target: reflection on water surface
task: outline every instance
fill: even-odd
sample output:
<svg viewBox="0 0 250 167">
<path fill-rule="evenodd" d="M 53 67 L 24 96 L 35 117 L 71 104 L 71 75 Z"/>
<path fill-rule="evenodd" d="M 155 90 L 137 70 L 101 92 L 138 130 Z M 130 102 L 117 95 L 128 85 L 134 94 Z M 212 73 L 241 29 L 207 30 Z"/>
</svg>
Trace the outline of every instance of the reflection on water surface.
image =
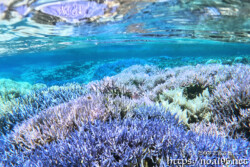
<svg viewBox="0 0 250 167">
<path fill-rule="evenodd" d="M 160 40 L 173 39 L 204 39 L 229 42 L 249 42 L 250 32 L 250 3 L 246 0 L 239 1 L 233 0 L 218 0 L 214 1 L 208 0 L 200 0 L 196 1 L 186 0 L 114 0 L 72 1 L 64 1 L 40 0 L 13 1 L 0 0 L 0 54 L 17 52 L 12 47 L 13 45 L 18 46 L 19 51 L 38 49 L 42 49 L 46 43 L 48 49 L 63 48 L 70 44 L 74 43 L 74 41 L 68 41 L 67 37 L 74 37 L 78 40 L 89 43 L 118 42 L 116 41 L 124 42 L 132 40 L 139 40 L 156 42 Z M 30 37 L 33 37 L 33 41 L 29 41 Z M 54 42 L 59 40 L 61 42 Z"/>
</svg>

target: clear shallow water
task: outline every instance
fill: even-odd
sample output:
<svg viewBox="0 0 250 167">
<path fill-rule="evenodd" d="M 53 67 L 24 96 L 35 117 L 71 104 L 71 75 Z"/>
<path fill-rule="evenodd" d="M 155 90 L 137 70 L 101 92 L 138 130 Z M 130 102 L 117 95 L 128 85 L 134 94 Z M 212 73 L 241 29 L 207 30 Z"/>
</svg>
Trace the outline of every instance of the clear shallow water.
<svg viewBox="0 0 250 167">
<path fill-rule="evenodd" d="M 149 40 L 155 42 L 160 40 L 184 38 L 185 39 L 202 39 L 219 41 L 249 43 L 249 37 L 250 19 L 249 10 L 250 6 L 248 1 L 235 1 L 231 0 L 225 1 L 202 1 L 170 0 L 158 1 L 154 0 L 134 1 L 124 1 L 120 0 L 101 3 L 86 4 L 90 6 L 96 5 L 96 10 L 92 9 L 78 8 L 74 6 L 84 6 L 84 2 L 78 2 L 64 3 L 64 5 L 52 3 L 55 1 L 24 1 L 3 1 L 1 3 L 1 22 L 0 26 L 1 30 L 1 46 L 0 53 L 6 54 L 16 52 L 11 46 L 15 46 L 18 51 L 25 51 L 45 49 L 52 50 L 70 45 L 75 45 L 75 41 L 81 41 L 88 43 L 125 42 L 131 40 Z M 106 6 L 99 9 L 98 4 Z M 104 12 L 96 12 L 98 9 Z M 70 35 L 71 39 L 67 39 Z"/>
<path fill-rule="evenodd" d="M 104 127 L 115 133 L 107 134 L 107 140 L 113 136 L 125 139 L 127 134 L 133 134 L 132 130 L 122 133 L 118 130 L 110 130 L 110 125 L 121 128 L 128 129 L 127 124 L 122 122 L 123 117 L 139 121 L 134 118 L 147 118 L 147 114 L 155 113 L 162 116 L 160 120 L 164 120 L 162 126 L 145 120 L 131 123 L 139 128 L 144 123 L 155 128 L 171 125 L 171 121 L 165 121 L 165 109 L 178 116 L 183 123 L 182 131 L 173 130 L 173 136 L 169 136 L 160 130 L 158 134 L 160 141 L 168 141 L 162 136 L 168 136 L 169 140 L 188 144 L 182 148 L 177 147 L 178 157 L 188 158 L 178 153 L 186 152 L 185 148 L 193 148 L 191 152 L 185 153 L 192 158 L 205 158 L 195 154 L 201 151 L 218 151 L 233 152 L 235 157 L 248 159 L 250 163 L 249 149 L 250 91 L 250 70 L 249 66 L 250 58 L 250 3 L 246 0 L 237 1 L 233 0 L 196 0 L 152 0 L 74 1 L 55 1 L 43 0 L 13 1 L 0 0 L 0 140 L 0 166 L 28 165 L 37 162 L 36 155 L 41 153 L 40 157 L 44 157 L 40 164 L 55 166 L 50 158 L 45 156 L 44 151 L 49 154 L 56 148 L 65 148 L 65 144 L 71 140 L 69 133 L 73 132 L 80 137 L 82 122 L 86 115 L 77 114 L 86 112 L 92 121 L 100 118 L 106 125 L 92 123 L 97 134 L 104 130 L 97 128 Z M 142 143 L 153 137 L 143 134 L 143 130 L 134 132 L 142 139 L 133 139 Z M 53 156 L 60 162 L 71 165 L 60 150 Z M 116 153 L 109 155 L 102 155 L 103 151 L 99 151 L 97 157 L 116 157 L 109 162 L 118 163 Z M 204 143 L 216 144 L 213 148 L 209 144 L 202 146 L 189 144 L 194 140 Z M 8 144 L 8 140 L 22 151 L 9 150 L 13 146 Z M 203 137 L 202 134 L 208 134 L 212 136 L 220 135 L 222 139 L 216 138 Z M 162 143 L 155 139 L 153 143 L 162 150 Z M 76 155 L 74 160 L 78 166 L 87 160 L 78 160 Z M 81 157 L 87 157 L 91 153 L 76 152 Z M 222 143 L 218 140 L 224 140 L 229 146 L 216 147 Z M 118 153 L 125 161 L 127 153 Z M 119 121 L 106 123 L 109 118 Z M 89 150 L 99 149 L 88 145 Z M 134 109 L 139 109 L 142 115 L 138 114 Z M 114 144 L 112 139 L 112 146 L 119 145 L 119 141 Z M 140 162 L 153 163 L 147 159 Z M 233 139 L 242 138 L 242 143 Z M 138 146 L 139 142 L 134 144 L 140 149 L 147 150 Z M 74 138 L 78 144 L 80 139 Z M 195 131 L 194 137 L 189 136 Z M 158 108 L 143 108 L 151 106 Z M 36 149 L 39 144 L 42 149 Z M 173 117 L 167 114 L 168 119 Z M 156 131 L 151 129 L 150 134 Z M 164 109 L 158 107 L 159 103 Z M 75 149 L 68 152 L 74 153 Z M 181 136 L 176 140 L 175 136 Z M 48 147 L 43 146 L 48 143 Z"/>
<path fill-rule="evenodd" d="M 140 58 L 164 56 L 176 57 L 196 57 L 204 57 L 203 62 L 186 62 L 186 65 L 203 63 L 210 59 L 234 59 L 231 57 L 244 57 L 249 58 L 250 20 L 249 9 L 250 9 L 248 1 L 200 1 L 170 0 L 157 1 L 153 0 L 136 1 L 94 1 L 90 2 L 84 1 L 58 1 L 60 2 L 45 0 L 41 1 L 6 1 L 2 0 L 0 13 L 0 57 L 1 71 L 5 73 L 4 75 L 17 80 L 25 80 L 17 76 L 21 73 L 25 73 L 25 70 L 19 67 L 27 66 L 31 64 L 40 66 L 41 63 L 54 65 L 81 60 L 85 61 L 90 60 L 95 61 L 103 59 L 115 59 L 131 57 L 140 57 Z M 16 71 L 13 75 L 7 72 Z M 181 62 L 179 63 L 185 66 L 185 63 Z"/>
<path fill-rule="evenodd" d="M 3 1 L 0 2 L 1 6 L 0 43 L 0 57 L 21 54 L 37 53 L 72 48 L 81 50 L 94 47 L 98 50 L 104 50 L 109 46 L 123 45 L 122 46 L 136 47 L 145 44 L 150 47 L 152 43 L 161 45 L 165 44 L 166 48 L 170 48 L 173 45 L 182 47 L 186 43 L 192 43 L 195 50 L 197 42 L 197 50 L 201 49 L 200 44 L 206 45 L 211 48 L 215 45 L 213 41 L 221 41 L 227 43 L 218 43 L 218 45 L 228 45 L 228 42 L 232 42 L 238 48 L 237 51 L 242 47 L 240 43 L 249 44 L 250 34 L 249 35 L 250 26 L 249 3 L 246 1 L 194 1 L 169 0 L 159 1 L 150 0 L 140 1 L 124 1 L 90 2 L 78 1 L 55 3 L 55 1 Z M 82 6 L 93 6 L 87 10 Z M 179 55 L 175 51 L 173 56 Z M 104 11 L 99 13 L 95 11 Z M 207 49 L 202 52 L 206 53 Z M 196 54 L 194 50 L 192 54 Z M 245 45 L 242 50 L 245 50 Z M 97 8 L 98 5 L 102 7 Z"/>
<path fill-rule="evenodd" d="M 0 76 L 18 81 L 24 81 L 32 83 L 32 84 L 41 82 L 46 84 L 46 81 L 59 81 L 68 80 L 83 76 L 79 73 L 74 75 L 66 73 L 61 75 L 62 78 L 58 77 L 55 79 L 52 78 L 48 80 L 42 78 L 38 79 L 38 73 L 33 71 L 39 71 L 42 73 L 47 73 L 47 75 L 51 76 L 55 75 L 55 71 L 50 70 L 54 68 L 61 68 L 67 70 L 68 66 L 75 66 L 75 70 L 82 71 L 89 69 L 80 65 L 90 62 L 90 67 L 96 66 L 110 62 L 129 59 L 138 59 L 148 61 L 148 64 L 152 64 L 160 66 L 162 68 L 169 68 L 189 65 L 206 64 L 210 60 L 215 60 L 220 64 L 225 64 L 229 65 L 233 63 L 234 59 L 238 57 L 245 59 L 244 64 L 248 64 L 250 49 L 248 44 L 242 43 L 229 43 L 198 40 L 182 40 L 179 42 L 176 40 L 168 40 L 170 41 L 158 42 L 150 42 L 136 41 L 112 43 L 87 44 L 79 40 L 80 44 L 73 45 L 63 48 L 50 51 L 44 51 L 46 50 L 39 51 L 35 50 L 28 53 L 27 52 L 12 54 L 8 56 L 4 56 L 0 58 L 1 62 Z M 81 44 L 82 48 L 78 48 Z M 85 83 L 89 81 L 88 79 Z"/>
</svg>

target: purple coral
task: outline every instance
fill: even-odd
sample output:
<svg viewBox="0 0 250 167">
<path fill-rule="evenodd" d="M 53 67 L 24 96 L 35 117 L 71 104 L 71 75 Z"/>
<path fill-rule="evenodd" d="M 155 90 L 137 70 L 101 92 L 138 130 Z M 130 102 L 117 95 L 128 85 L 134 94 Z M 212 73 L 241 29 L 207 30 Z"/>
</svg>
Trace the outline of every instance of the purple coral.
<svg viewBox="0 0 250 167">
<path fill-rule="evenodd" d="M 5 113 L 6 110 L 8 110 L 7 114 L 2 114 L 0 117 L 0 136 L 8 134 L 14 127 L 17 124 L 23 122 L 23 121 L 28 119 L 46 109 L 50 107 L 56 106 L 56 105 L 67 102 L 71 100 L 79 97 L 85 94 L 86 93 L 86 89 L 82 85 L 76 84 L 66 84 L 66 85 L 59 87 L 54 87 L 33 92 L 30 94 L 19 98 L 14 101 L 10 101 L 10 108 L 0 108 L 1 113 Z M 12 112 L 8 111 L 12 109 Z"/>
<path fill-rule="evenodd" d="M 228 66 L 215 64 L 213 65 L 198 65 L 194 67 L 190 66 L 163 70 L 153 66 L 133 66 L 125 70 L 119 74 L 110 78 L 116 80 L 116 84 L 124 85 L 131 90 L 136 90 L 138 95 L 147 97 L 154 102 L 160 102 L 160 95 L 167 90 L 171 90 L 182 87 L 184 89 L 183 94 L 188 100 L 193 99 L 201 94 L 206 89 L 208 89 L 210 98 L 207 98 L 208 102 L 208 111 L 214 114 L 208 119 L 217 120 L 217 125 L 220 126 L 226 122 L 235 122 L 233 128 L 237 123 L 238 127 L 234 131 L 232 127 L 229 133 L 233 136 L 237 135 L 240 132 L 244 132 L 249 133 L 249 125 L 246 121 L 249 116 L 244 116 L 240 114 L 240 110 L 248 111 L 250 104 L 250 96 L 249 92 L 250 88 L 250 71 L 249 66 L 237 64 L 233 66 Z"/>
<path fill-rule="evenodd" d="M 143 99 L 133 100 L 126 97 L 114 97 L 100 93 L 99 94 L 91 93 L 80 97 L 67 103 L 65 103 L 52 107 L 48 108 L 19 125 L 15 126 L 13 132 L 9 136 L 9 140 L 13 141 L 17 145 L 19 145 L 27 149 L 35 148 L 37 146 L 46 144 L 56 140 L 63 139 L 71 132 L 79 128 L 82 122 L 95 121 L 93 120 L 99 119 L 105 121 L 110 117 L 113 119 L 123 119 L 127 113 L 137 107 L 148 105 L 147 101 Z"/>
<path fill-rule="evenodd" d="M 40 166 L 119 166 L 147 165 L 152 166 L 169 165 L 167 159 L 191 159 L 194 166 L 202 166 L 197 159 L 232 158 L 249 160 L 249 142 L 241 139 L 234 140 L 230 137 L 235 135 L 230 133 L 249 132 L 249 67 L 239 65 L 233 66 L 209 65 L 207 66 L 186 67 L 163 70 L 158 69 L 153 66 L 134 66 L 115 76 L 91 83 L 86 86 L 87 91 L 70 89 L 58 94 L 52 92 L 38 94 L 39 98 L 28 98 L 34 100 L 21 108 L 28 112 L 36 111 L 27 121 L 15 126 L 14 131 L 7 136 L 0 136 L 0 166 L 22 165 L 27 166 L 35 165 Z M 206 87 L 210 89 L 211 98 L 209 102 L 211 109 L 214 113 L 213 118 L 216 122 L 207 126 L 203 124 L 197 124 L 190 128 L 196 129 L 202 129 L 204 133 L 198 134 L 188 130 L 172 115 L 162 107 L 153 105 L 157 100 L 157 98 L 148 99 L 150 93 L 158 96 L 162 90 L 184 87 L 188 99 L 197 96 L 200 92 L 191 92 L 198 86 L 202 89 Z M 205 151 L 219 151 L 232 152 L 231 155 L 199 155 Z M 213 136 L 214 129 L 224 136 L 219 135 Z M 224 137 L 229 131 L 230 136 Z M 222 131 L 227 125 L 228 129 Z M 8 127 L 6 122 L 5 127 Z"/>
<path fill-rule="evenodd" d="M 213 102 L 212 109 L 218 112 L 218 114 L 228 115 L 229 113 L 230 115 L 234 114 L 238 115 L 240 109 L 245 109 L 250 107 L 250 70 L 249 68 L 245 68 L 245 66 L 239 66 L 236 68 L 234 68 L 234 71 L 228 71 L 231 72 L 230 77 L 225 81 L 220 82 L 215 88 L 213 91 L 213 95 L 212 100 Z"/>
<path fill-rule="evenodd" d="M 140 166 L 148 164 L 150 166 L 170 165 L 168 159 L 190 159 L 193 166 L 202 166 L 201 161 L 195 161 L 200 159 L 229 158 L 234 157 L 237 159 L 245 159 L 249 161 L 249 154 L 250 148 L 248 142 L 238 139 L 239 140 L 228 139 L 216 136 L 202 135 L 200 136 L 192 132 L 186 132 L 183 128 L 179 127 L 178 122 L 175 118 L 168 113 L 169 118 L 165 118 L 164 115 L 160 117 L 156 116 L 162 113 L 161 109 L 149 108 L 140 108 L 139 114 L 144 112 L 150 113 L 151 109 L 156 110 L 152 117 L 146 114 L 142 117 L 135 114 L 133 119 L 129 118 L 119 121 L 110 119 L 108 122 L 96 121 L 90 123 L 82 124 L 78 131 L 72 133 L 64 140 L 59 140 L 35 149 L 21 152 L 12 148 L 8 143 L 4 143 L 5 147 L 0 147 L 0 157 L 2 165 L 18 165 L 23 164 L 27 166 L 31 166 L 35 165 L 42 166 L 136 166 Z M 227 155 L 206 155 L 200 153 L 208 150 L 211 152 L 216 151 L 227 152 Z"/>
<path fill-rule="evenodd" d="M 211 108 L 214 115 L 214 119 L 217 124 L 224 125 L 229 131 L 231 136 L 237 137 L 238 134 L 245 133 L 244 137 L 248 138 L 250 141 L 250 125 L 249 121 L 250 115 L 249 109 L 250 105 L 250 69 L 243 66 L 238 66 L 238 68 L 235 68 L 231 75 L 231 77 L 227 80 L 218 84 L 213 91 L 213 95 L 211 98 Z"/>
</svg>

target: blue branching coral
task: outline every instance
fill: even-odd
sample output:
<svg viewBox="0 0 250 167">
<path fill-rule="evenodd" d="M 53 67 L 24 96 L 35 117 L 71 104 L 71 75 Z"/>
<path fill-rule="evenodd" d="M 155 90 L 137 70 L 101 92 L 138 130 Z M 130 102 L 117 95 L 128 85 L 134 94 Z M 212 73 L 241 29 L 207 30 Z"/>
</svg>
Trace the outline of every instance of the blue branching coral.
<svg viewBox="0 0 250 167">
<path fill-rule="evenodd" d="M 232 156 L 238 159 L 245 159 L 249 158 L 249 143 L 240 139 L 236 140 L 223 138 L 219 136 L 199 135 L 190 131 L 186 132 L 174 117 L 169 112 L 162 115 L 162 108 L 149 107 L 145 107 L 135 111 L 133 119 L 127 118 L 121 121 L 114 120 L 110 120 L 106 122 L 99 121 L 95 121 L 91 123 L 83 123 L 79 130 L 70 134 L 65 140 L 59 140 L 33 150 L 22 151 L 16 150 L 10 144 L 6 144 L 7 148 L 2 147 L 1 152 L 1 164 L 7 166 L 15 165 L 32 166 L 36 165 L 41 166 L 161 166 L 165 166 L 170 165 L 169 159 L 192 159 L 192 165 L 201 166 L 200 159 L 227 158 L 231 159 L 230 155 L 216 156 L 217 155 L 206 156 L 199 153 L 205 151 L 231 151 Z M 142 117 L 141 113 L 145 111 L 146 115 Z M 153 113 L 149 113 L 152 109 Z"/>
<path fill-rule="evenodd" d="M 229 132 L 231 136 L 242 136 L 250 140 L 250 87 L 250 69 L 243 66 L 239 66 L 239 68 L 235 68 L 233 73 L 231 74 L 231 78 L 226 81 L 219 83 L 217 87 L 213 91 L 213 95 L 211 98 L 211 108 L 214 114 L 214 119 L 217 123 L 225 125 Z"/>
<path fill-rule="evenodd" d="M 85 94 L 86 93 L 86 89 L 82 85 L 76 84 L 66 84 L 68 85 L 60 86 L 62 87 L 56 86 L 39 90 L 26 95 L 8 102 L 6 105 L 2 105 L 0 108 L 0 135 L 2 134 L 6 134 L 10 132 L 16 124 L 20 123 L 25 120 L 32 117 L 33 116 L 50 107 L 52 107 L 62 103 L 64 103 L 81 96 Z"/>
<path fill-rule="evenodd" d="M 10 133 L 8 139 L 17 145 L 21 145 L 27 149 L 35 148 L 37 146 L 46 144 L 56 140 L 63 139 L 68 136 L 68 134 L 75 130 L 79 128 L 83 121 L 93 121 L 97 119 L 105 121 L 110 117 L 113 119 L 121 119 L 128 113 L 132 110 L 137 107 L 146 105 L 148 103 L 142 99 L 136 100 L 132 100 L 128 98 L 124 97 L 117 97 L 113 98 L 104 94 L 99 94 L 89 93 L 74 100 L 46 109 L 42 111 L 38 114 L 27 120 L 23 123 L 15 126 L 12 133 Z"/>
<path fill-rule="evenodd" d="M 215 64 L 209 65 L 200 65 L 194 66 L 178 67 L 171 69 L 160 69 L 155 66 L 144 65 L 146 66 L 135 65 L 126 69 L 116 76 L 111 77 L 111 79 L 116 80 L 116 85 L 123 85 L 130 90 L 136 90 L 136 94 L 148 97 L 151 101 L 162 103 L 174 113 L 179 113 L 186 119 L 188 124 L 203 120 L 214 121 L 218 126 L 222 126 L 230 132 L 229 136 L 238 137 L 244 137 L 249 139 L 249 132 L 248 113 L 250 101 L 249 87 L 250 83 L 249 77 L 250 70 L 248 65 L 239 64 L 231 66 Z M 243 136 L 238 133 L 245 133 Z M 207 92 L 204 97 L 205 90 Z M 248 114 L 240 114 L 243 112 Z"/>
<path fill-rule="evenodd" d="M 2 113 L 0 120 L 0 166 L 172 166 L 170 160 L 179 159 L 191 160 L 190 165 L 197 166 L 202 166 L 202 159 L 211 160 L 221 158 L 227 158 L 231 160 L 244 159 L 250 161 L 249 156 L 250 146 L 248 141 L 249 131 L 249 67 L 245 65 L 236 65 L 232 66 L 214 65 L 175 68 L 162 70 L 154 66 L 142 66 L 136 65 L 124 70 L 120 74 L 97 81 L 93 81 L 86 85 L 71 84 L 58 87 L 52 87 L 40 90 L 14 100 L 1 107 Z M 190 112 L 198 108 L 195 103 L 200 103 L 200 106 L 205 106 L 206 110 L 200 109 L 193 113 L 193 117 L 200 116 L 193 122 L 184 122 L 181 116 L 166 107 L 165 103 L 173 105 L 179 104 L 181 111 L 190 108 Z M 204 151 L 227 152 L 227 155 L 204 155 Z M 205 111 L 211 113 L 207 119 L 202 118 Z M 177 90 L 182 90 L 179 94 Z"/>
</svg>

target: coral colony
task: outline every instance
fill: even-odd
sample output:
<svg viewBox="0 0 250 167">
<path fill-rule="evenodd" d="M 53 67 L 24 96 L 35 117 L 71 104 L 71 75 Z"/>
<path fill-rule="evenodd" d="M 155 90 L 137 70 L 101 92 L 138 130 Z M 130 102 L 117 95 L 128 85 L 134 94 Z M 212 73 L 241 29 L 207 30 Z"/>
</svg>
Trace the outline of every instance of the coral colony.
<svg viewBox="0 0 250 167">
<path fill-rule="evenodd" d="M 0 166 L 148 166 L 220 166 L 224 164 L 230 166 L 238 165 L 245 166 L 249 164 L 250 158 L 250 111 L 249 107 L 250 103 L 250 69 L 248 65 L 237 64 L 232 66 L 215 64 L 179 67 L 168 69 L 164 69 L 151 65 L 145 65 L 143 61 L 140 65 L 136 65 L 128 60 L 129 65 L 117 70 L 117 65 L 100 66 L 93 73 L 93 81 L 86 84 L 70 83 L 60 86 L 32 85 L 6 80 L 0 82 L 11 83 L 13 87 L 25 87 L 25 89 L 11 89 L 7 86 L 0 91 L 1 96 L 0 121 Z M 108 76 L 103 78 L 98 71 Z"/>
</svg>

